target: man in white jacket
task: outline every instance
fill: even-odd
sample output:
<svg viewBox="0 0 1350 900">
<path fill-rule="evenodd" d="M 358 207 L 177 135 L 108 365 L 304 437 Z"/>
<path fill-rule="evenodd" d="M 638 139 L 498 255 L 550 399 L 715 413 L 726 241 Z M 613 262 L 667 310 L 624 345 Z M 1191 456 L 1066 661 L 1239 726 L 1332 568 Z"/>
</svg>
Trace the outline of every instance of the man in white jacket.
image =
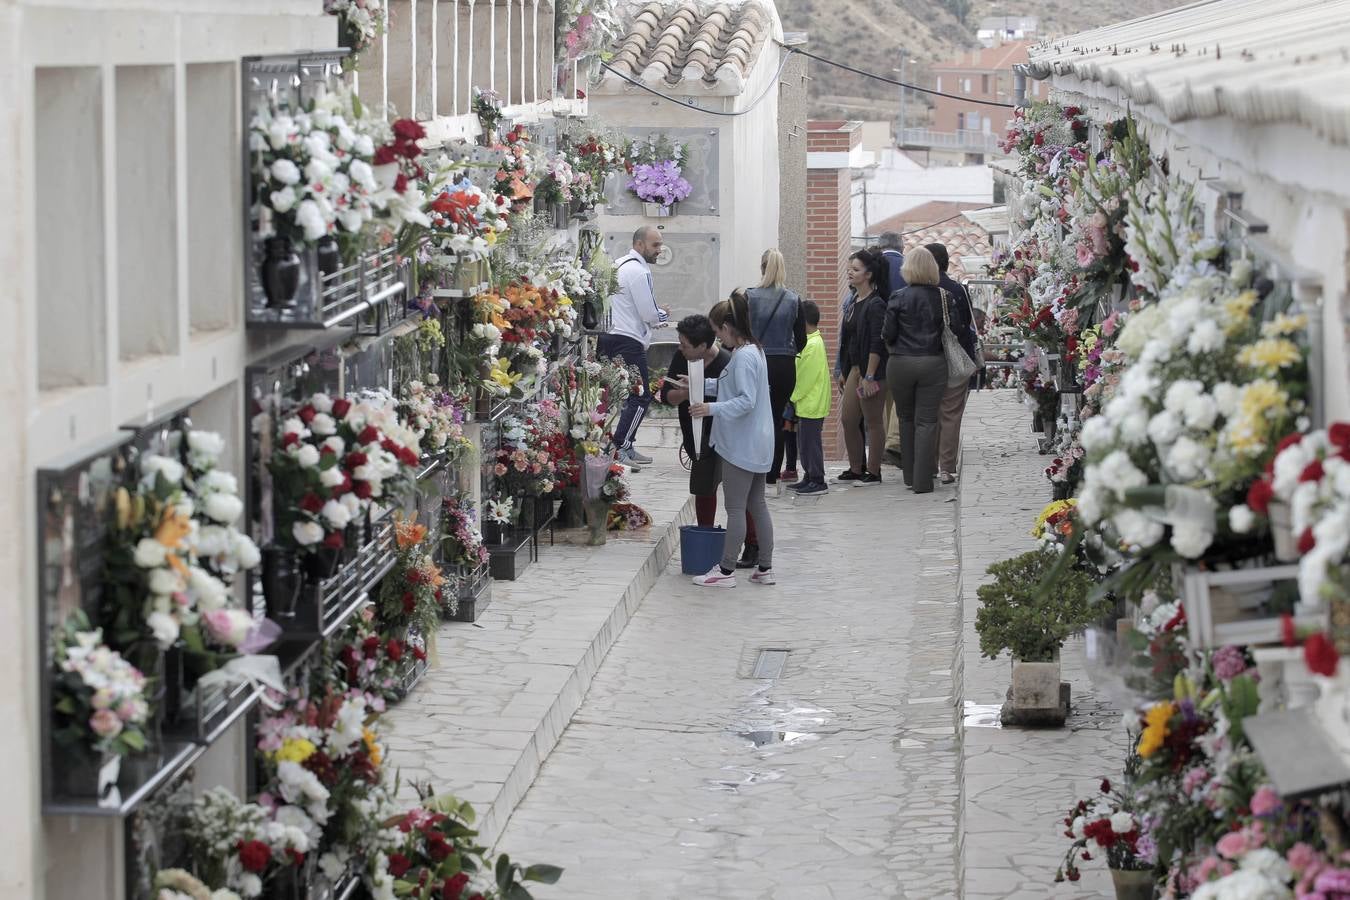
<svg viewBox="0 0 1350 900">
<path fill-rule="evenodd" d="M 663 247 L 662 234 L 655 226 L 645 225 L 634 231 L 631 252 L 615 262 L 619 290 L 609 300 L 612 321 L 610 332 L 599 336 L 597 346 L 598 356 L 619 360 L 638 369 L 642 380 L 641 391 L 628 397 L 612 438 L 619 451 L 619 461 L 635 469 L 639 466 L 651 464 L 652 459 L 635 450 L 634 438 L 651 400 L 648 384 L 650 378 L 647 357 L 652 328 L 665 326 L 669 319 L 669 310 L 658 306 L 655 301 L 650 265 L 656 261 Z"/>
</svg>

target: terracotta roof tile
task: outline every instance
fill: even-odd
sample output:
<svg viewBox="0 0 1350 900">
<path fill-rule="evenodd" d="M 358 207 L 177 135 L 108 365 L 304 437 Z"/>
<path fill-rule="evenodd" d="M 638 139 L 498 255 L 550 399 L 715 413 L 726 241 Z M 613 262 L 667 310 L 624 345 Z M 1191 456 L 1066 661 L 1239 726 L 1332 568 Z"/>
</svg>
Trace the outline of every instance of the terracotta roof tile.
<svg viewBox="0 0 1350 900">
<path fill-rule="evenodd" d="M 678 0 L 668 3 L 654 0 L 638 5 L 609 65 L 626 76 L 673 85 L 685 80 L 700 80 L 711 85 L 726 79 L 745 81 L 759 52 L 770 35 L 771 17 L 757 0 L 711 4 L 701 0 Z"/>
</svg>

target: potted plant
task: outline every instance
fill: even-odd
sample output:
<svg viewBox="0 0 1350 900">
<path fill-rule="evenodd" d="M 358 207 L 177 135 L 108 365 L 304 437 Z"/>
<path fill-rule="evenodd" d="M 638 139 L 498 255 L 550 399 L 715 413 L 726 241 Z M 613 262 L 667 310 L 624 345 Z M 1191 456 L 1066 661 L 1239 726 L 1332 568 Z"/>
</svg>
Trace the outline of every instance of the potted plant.
<svg viewBox="0 0 1350 900">
<path fill-rule="evenodd" d="M 1041 587 L 1059 560 L 1060 552 L 1052 548 L 1041 548 L 989 566 L 988 572 L 995 580 L 977 588 L 981 606 L 975 619 L 982 655 L 994 659 L 1007 649 L 1013 658 L 1012 682 L 1003 714 L 1005 724 L 1062 725 L 1067 713 L 1067 685 L 1061 685 L 1059 651 L 1065 639 L 1102 615 L 1107 602 L 1088 600 L 1095 581 L 1080 568 L 1070 567 L 1058 578 L 1053 591 Z"/>
<path fill-rule="evenodd" d="M 662 135 L 650 137 L 646 142 L 635 142 L 629 146 L 627 168 L 631 177 L 627 185 L 644 203 L 644 214 L 650 217 L 669 217 L 675 215 L 677 204 L 692 194 L 692 186 L 682 175 L 682 167 L 686 157 L 686 149 Z"/>
<path fill-rule="evenodd" d="M 375 39 L 384 33 L 387 25 L 387 10 L 384 0 L 325 0 L 323 11 L 338 18 L 339 45 L 351 51 L 343 60 L 344 71 L 352 71 L 356 68 L 359 55 L 366 50 Z"/>
</svg>

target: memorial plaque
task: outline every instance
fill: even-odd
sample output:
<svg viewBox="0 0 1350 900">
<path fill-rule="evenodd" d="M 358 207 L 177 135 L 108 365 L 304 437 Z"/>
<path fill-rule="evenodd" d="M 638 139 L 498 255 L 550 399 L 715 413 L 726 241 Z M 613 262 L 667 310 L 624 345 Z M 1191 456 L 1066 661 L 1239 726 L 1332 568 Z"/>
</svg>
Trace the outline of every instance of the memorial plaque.
<svg viewBox="0 0 1350 900">
<path fill-rule="evenodd" d="M 1316 718 L 1311 707 L 1265 713 L 1245 718 L 1242 722 L 1243 729 L 1280 795 L 1287 799 L 1318 794 L 1350 783 L 1350 769 L 1341 753 Z"/>
</svg>

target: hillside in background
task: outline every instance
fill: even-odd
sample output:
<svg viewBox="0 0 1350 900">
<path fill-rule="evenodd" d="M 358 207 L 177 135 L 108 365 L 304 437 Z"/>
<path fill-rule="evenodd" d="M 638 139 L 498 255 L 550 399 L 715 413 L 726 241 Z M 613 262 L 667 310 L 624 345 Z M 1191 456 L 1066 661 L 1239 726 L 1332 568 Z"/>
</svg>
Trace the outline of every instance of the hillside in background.
<svg viewBox="0 0 1350 900">
<path fill-rule="evenodd" d="M 893 79 L 904 50 L 906 82 L 932 86 L 928 66 L 979 46 L 974 34 L 979 21 L 986 16 L 1038 16 L 1043 35 L 1061 36 L 1182 5 L 1186 0 L 1085 0 L 1079 4 L 1068 0 L 1018 0 L 992 3 L 967 0 L 775 0 L 786 31 L 808 31 L 808 50 Z M 897 113 L 898 88 L 811 61 L 812 118 L 892 119 Z M 923 116 L 918 99 L 912 99 L 909 115 L 914 122 Z"/>
</svg>

